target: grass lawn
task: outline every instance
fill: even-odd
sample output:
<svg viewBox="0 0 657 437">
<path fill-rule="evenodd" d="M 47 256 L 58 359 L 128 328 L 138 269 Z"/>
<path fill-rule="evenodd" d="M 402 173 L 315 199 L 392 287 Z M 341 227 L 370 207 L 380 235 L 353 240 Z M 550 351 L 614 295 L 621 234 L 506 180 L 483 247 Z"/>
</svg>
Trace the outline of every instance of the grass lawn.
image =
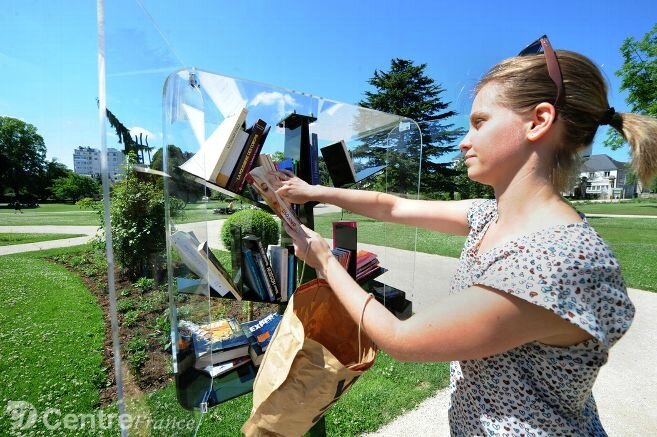
<svg viewBox="0 0 657 437">
<path fill-rule="evenodd" d="M 588 218 L 589 222 L 600 235 L 609 243 L 620 262 L 627 286 L 644 290 L 657 291 L 657 219 L 613 218 Z"/>
<path fill-rule="evenodd" d="M 84 236 L 81 234 L 42 234 L 36 233 L 32 234 L 26 233 L 0 233 L 0 246 L 12 245 L 29 243 L 62 239 Z"/>
<path fill-rule="evenodd" d="M 103 370 L 101 366 L 104 335 L 103 315 L 95 299 L 85 287 L 80 278 L 38 256 L 23 254 L 0 256 L 0 300 L 4 303 L 0 308 L 0 382 L 0 396 L 3 411 L 8 401 L 28 401 L 41 413 L 48 408 L 59 408 L 63 413 L 92 413 L 99 405 L 98 387 L 105 383 Z M 0 414 L 0 429 L 10 430 L 10 423 L 8 414 Z M 42 424 L 35 427 L 30 431 L 51 435 Z"/>
<path fill-rule="evenodd" d="M 449 382 L 449 363 L 405 363 L 394 360 L 380 351 L 375 365 L 361 376 L 357 382 L 329 411 L 326 416 L 326 430 L 328 436 L 351 436 L 366 432 L 374 431 L 409 409 L 414 407 L 437 390 L 447 386 Z M 149 394 L 139 399 L 128 400 L 127 412 L 135 416 L 150 417 L 150 435 L 171 436 L 174 430 L 165 428 L 171 424 L 176 424 L 176 436 L 191 436 L 201 417 L 179 407 L 176 398 L 175 387 L 173 383 L 165 388 Z M 202 420 L 197 436 L 214 436 L 239 435 L 239 430 L 250 415 L 252 404 L 252 395 L 248 394 L 213 407 Z M 107 414 L 116 412 L 116 406 L 106 409 Z M 117 428 L 107 435 L 116 435 Z M 156 429 L 161 424 L 165 429 Z"/>
<path fill-rule="evenodd" d="M 72 208 L 64 208 L 71 206 L 53 204 L 48 206 L 53 208 L 42 207 L 23 210 L 23 214 L 17 213 L 4 209 L 0 209 L 0 226 L 30 226 L 53 225 L 66 225 L 75 226 L 98 225 L 98 216 L 94 211 L 82 210 L 73 205 Z M 55 208 L 60 205 L 61 209 Z"/>
<path fill-rule="evenodd" d="M 629 201 L 602 203 L 594 203 L 590 202 L 578 203 L 574 203 L 573 206 L 578 210 L 586 214 L 604 214 L 627 215 L 650 215 L 657 216 L 657 201 L 651 200 L 643 200 L 639 201 Z"/>
<path fill-rule="evenodd" d="M 0 226 L 23 226 L 58 225 L 85 226 L 89 225 L 100 226 L 98 215 L 95 211 L 80 209 L 77 205 L 67 204 L 44 204 L 38 208 L 24 209 L 23 214 L 17 213 L 12 209 L 0 208 Z M 182 217 L 176 220 L 177 223 L 186 223 L 225 219 L 226 215 L 213 213 L 213 208 L 226 208 L 226 202 L 221 201 L 212 201 L 208 202 L 190 203 L 185 207 Z M 240 208 L 239 203 L 235 203 L 235 208 Z M 243 205 L 244 209 L 249 206 Z"/>
<path fill-rule="evenodd" d="M 0 297 L 4 303 L 0 311 L 0 353 L 0 381 L 7 381 L 0 388 L 3 410 L 9 400 L 22 400 L 33 404 L 40 414 L 48 408 L 56 408 L 65 413 L 85 414 L 116 413 L 116 405 L 99 409 L 99 389 L 106 383 L 102 360 L 104 329 L 101 311 L 96 301 L 77 276 L 46 260 L 44 256 L 76 251 L 76 247 L 0 257 Z M 448 384 L 449 370 L 447 363 L 405 363 L 394 361 L 381 352 L 376 363 L 330 411 L 326 419 L 327 435 L 348 436 L 375 430 Z M 125 389 L 128 414 L 143 419 L 138 429 L 149 427 L 150 435 L 193 435 L 199 416 L 182 409 L 177 403 L 174 384 L 172 382 L 164 388 L 150 393 L 140 393 L 128 383 Z M 246 395 L 215 407 L 204 417 L 198 435 L 204 436 L 225 435 L 238 435 L 240 427 L 249 416 L 252 404 L 251 395 Z M 71 429 L 47 430 L 41 421 L 29 431 L 46 435 L 71 435 Z M 0 429 L 10 429 L 11 423 L 8 414 L 0 416 Z M 103 435 L 117 435 L 117 425 L 104 431 Z"/>
</svg>

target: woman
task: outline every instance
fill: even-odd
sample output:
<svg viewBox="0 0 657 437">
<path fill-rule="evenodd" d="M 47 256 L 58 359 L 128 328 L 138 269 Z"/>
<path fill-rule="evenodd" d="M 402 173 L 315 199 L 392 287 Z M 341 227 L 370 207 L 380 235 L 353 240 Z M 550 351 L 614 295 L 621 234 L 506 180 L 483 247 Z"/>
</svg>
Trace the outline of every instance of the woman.
<svg viewBox="0 0 657 437">
<path fill-rule="evenodd" d="M 363 327 L 376 344 L 396 359 L 416 361 L 452 361 L 450 421 L 452 435 L 604 435 L 591 390 L 600 367 L 606 362 L 609 348 L 628 330 L 634 314 L 616 259 L 601 238 L 559 195 L 576 154 L 591 143 L 599 125 L 610 124 L 631 143 L 635 172 L 645 181 L 656 171 L 657 121 L 648 117 L 617 113 L 608 105 L 606 84 L 596 66 L 581 54 L 565 51 L 553 52 L 545 36 L 517 56 L 494 66 L 478 84 L 470 118 L 470 129 L 460 145 L 470 179 L 493 186 L 496 199 L 449 202 L 409 200 L 386 194 L 309 185 L 294 176 L 283 174 L 277 192 L 295 204 L 312 200 L 332 204 L 376 219 L 468 236 L 449 298 L 430 310 L 422 311 L 402 323 L 376 301 L 368 301 L 368 295 L 349 276 L 332 255 L 323 238 L 308 229 L 308 239 L 295 239 L 296 252 L 323 275 L 356 322 L 364 308 Z"/>
</svg>

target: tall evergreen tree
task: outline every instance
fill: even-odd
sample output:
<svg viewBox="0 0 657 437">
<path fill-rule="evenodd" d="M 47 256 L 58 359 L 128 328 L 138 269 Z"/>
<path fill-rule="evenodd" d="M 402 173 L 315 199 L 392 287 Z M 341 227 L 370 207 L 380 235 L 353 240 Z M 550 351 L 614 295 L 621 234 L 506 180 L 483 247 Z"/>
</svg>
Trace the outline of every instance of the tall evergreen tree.
<svg viewBox="0 0 657 437">
<path fill-rule="evenodd" d="M 389 71 L 375 70 L 374 75 L 368 82 L 376 91 L 365 91 L 365 98 L 359 102 L 361 106 L 410 118 L 417 122 L 422 136 L 422 151 L 420 163 L 410 162 L 411 157 L 418 157 L 420 141 L 416 134 L 418 129 L 410 129 L 403 140 L 379 137 L 379 144 L 370 143 L 353 151 L 355 156 L 367 156 L 370 165 L 381 165 L 386 159 L 389 165 L 387 173 L 387 185 L 397 187 L 401 194 L 412 193 L 417 185 L 417 170 L 421 167 L 421 193 L 430 196 L 440 191 L 453 191 L 455 187 L 451 179 L 454 173 L 450 168 L 450 164 L 438 162 L 439 158 L 448 153 L 457 151 L 455 141 L 466 133 L 462 128 L 456 128 L 446 121 L 457 113 L 449 109 L 449 102 L 444 102 L 440 96 L 446 90 L 425 74 L 426 64 L 415 65 L 413 61 L 396 58 L 392 59 Z M 404 142 L 406 147 L 395 147 Z M 400 137 L 405 133 L 399 132 Z"/>
</svg>

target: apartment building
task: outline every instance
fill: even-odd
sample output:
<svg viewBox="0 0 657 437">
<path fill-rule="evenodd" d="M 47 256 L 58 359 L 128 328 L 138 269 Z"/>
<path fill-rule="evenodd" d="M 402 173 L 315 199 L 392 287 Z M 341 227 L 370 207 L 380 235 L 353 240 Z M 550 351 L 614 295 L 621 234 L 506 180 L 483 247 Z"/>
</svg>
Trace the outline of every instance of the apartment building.
<svg viewBox="0 0 657 437">
<path fill-rule="evenodd" d="M 75 173 L 89 176 L 100 175 L 101 169 L 101 151 L 90 147 L 84 147 L 80 146 L 74 150 L 73 159 Z M 112 148 L 108 148 L 108 159 L 109 179 L 116 180 L 122 172 L 122 167 L 124 160 L 124 156 L 123 152 Z"/>
</svg>

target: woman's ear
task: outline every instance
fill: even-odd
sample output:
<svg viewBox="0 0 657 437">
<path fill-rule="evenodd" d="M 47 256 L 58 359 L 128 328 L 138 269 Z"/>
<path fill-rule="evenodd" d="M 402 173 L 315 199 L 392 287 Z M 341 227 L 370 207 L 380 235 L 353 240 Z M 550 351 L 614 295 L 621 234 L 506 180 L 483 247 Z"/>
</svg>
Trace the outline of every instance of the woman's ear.
<svg viewBox="0 0 657 437">
<path fill-rule="evenodd" d="M 544 102 L 537 105 L 532 112 L 532 124 L 527 133 L 527 139 L 530 141 L 537 141 L 544 137 L 548 134 L 556 119 L 556 110 L 552 104 Z"/>
</svg>

